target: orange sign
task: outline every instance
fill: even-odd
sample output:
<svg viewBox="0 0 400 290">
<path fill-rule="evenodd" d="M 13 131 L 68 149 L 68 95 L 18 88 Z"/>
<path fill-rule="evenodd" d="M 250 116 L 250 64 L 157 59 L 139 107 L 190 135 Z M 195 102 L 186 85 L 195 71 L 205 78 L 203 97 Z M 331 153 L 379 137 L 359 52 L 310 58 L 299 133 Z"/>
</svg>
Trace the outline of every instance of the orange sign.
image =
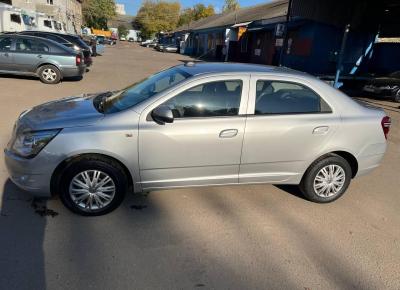
<svg viewBox="0 0 400 290">
<path fill-rule="evenodd" d="M 245 32 L 247 31 L 247 27 L 239 27 L 238 32 L 238 40 L 240 40 L 240 39 Z"/>
</svg>

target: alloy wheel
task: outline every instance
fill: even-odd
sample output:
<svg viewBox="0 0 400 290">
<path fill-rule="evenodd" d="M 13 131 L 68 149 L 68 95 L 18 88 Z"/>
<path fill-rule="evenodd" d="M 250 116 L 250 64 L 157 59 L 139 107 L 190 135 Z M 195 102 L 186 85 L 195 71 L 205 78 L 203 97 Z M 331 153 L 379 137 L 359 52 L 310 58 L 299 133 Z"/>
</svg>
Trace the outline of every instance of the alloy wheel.
<svg viewBox="0 0 400 290">
<path fill-rule="evenodd" d="M 43 70 L 42 75 L 45 80 L 51 82 L 55 81 L 57 77 L 57 73 L 52 69 L 51 68 L 47 68 Z"/>
<path fill-rule="evenodd" d="M 112 178 L 106 173 L 98 170 L 87 170 L 78 174 L 71 180 L 69 188 L 69 193 L 72 200 L 80 209 L 90 212 L 102 209 L 109 205 L 113 200 L 115 196 L 116 191 L 116 187 L 114 182 Z"/>
<path fill-rule="evenodd" d="M 346 175 L 344 170 L 341 166 L 332 164 L 324 167 L 318 172 L 314 179 L 313 187 L 316 194 L 320 197 L 324 198 L 328 198 L 337 195 L 343 187 L 346 179 Z"/>
</svg>

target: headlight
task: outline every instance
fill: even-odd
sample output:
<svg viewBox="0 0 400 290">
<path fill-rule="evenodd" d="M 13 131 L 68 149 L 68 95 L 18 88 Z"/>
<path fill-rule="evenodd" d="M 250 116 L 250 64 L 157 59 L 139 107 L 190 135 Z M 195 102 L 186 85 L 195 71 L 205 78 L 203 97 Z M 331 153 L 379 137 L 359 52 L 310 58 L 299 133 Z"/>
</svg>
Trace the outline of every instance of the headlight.
<svg viewBox="0 0 400 290">
<path fill-rule="evenodd" d="M 29 132 L 20 133 L 16 135 L 13 143 L 11 149 L 14 153 L 22 157 L 27 158 L 33 158 L 62 130 L 60 129 L 56 129 L 54 130 L 49 130 Z"/>
</svg>

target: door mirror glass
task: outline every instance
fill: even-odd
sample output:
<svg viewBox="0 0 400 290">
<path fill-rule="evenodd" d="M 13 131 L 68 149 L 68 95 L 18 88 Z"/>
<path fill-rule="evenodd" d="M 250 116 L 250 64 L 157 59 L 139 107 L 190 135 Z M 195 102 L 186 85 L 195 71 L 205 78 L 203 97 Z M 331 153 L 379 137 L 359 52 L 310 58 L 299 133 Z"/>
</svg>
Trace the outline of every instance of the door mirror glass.
<svg viewBox="0 0 400 290">
<path fill-rule="evenodd" d="M 158 124 L 163 125 L 166 123 L 172 123 L 174 119 L 172 110 L 167 106 L 165 105 L 161 105 L 153 110 L 151 115 L 152 115 L 153 120 Z"/>
</svg>

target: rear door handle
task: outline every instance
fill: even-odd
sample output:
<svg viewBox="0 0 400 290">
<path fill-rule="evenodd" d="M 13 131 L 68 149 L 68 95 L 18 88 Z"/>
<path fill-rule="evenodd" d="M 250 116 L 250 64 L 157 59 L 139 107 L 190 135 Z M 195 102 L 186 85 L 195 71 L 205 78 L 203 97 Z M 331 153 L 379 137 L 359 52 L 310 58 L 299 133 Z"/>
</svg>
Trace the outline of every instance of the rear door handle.
<svg viewBox="0 0 400 290">
<path fill-rule="evenodd" d="M 227 129 L 222 131 L 221 131 L 219 135 L 220 138 L 231 138 L 235 137 L 238 133 L 238 130 L 236 129 Z"/>
<path fill-rule="evenodd" d="M 329 127 L 327 126 L 320 126 L 315 128 L 314 127 L 313 134 L 316 135 L 321 135 L 325 134 L 329 131 Z"/>
<path fill-rule="evenodd" d="M 8 53 L 4 53 L 4 56 L 8 57 L 10 55 Z"/>
<path fill-rule="evenodd" d="M 38 58 L 42 58 L 42 55 L 37 55 Z"/>
</svg>

